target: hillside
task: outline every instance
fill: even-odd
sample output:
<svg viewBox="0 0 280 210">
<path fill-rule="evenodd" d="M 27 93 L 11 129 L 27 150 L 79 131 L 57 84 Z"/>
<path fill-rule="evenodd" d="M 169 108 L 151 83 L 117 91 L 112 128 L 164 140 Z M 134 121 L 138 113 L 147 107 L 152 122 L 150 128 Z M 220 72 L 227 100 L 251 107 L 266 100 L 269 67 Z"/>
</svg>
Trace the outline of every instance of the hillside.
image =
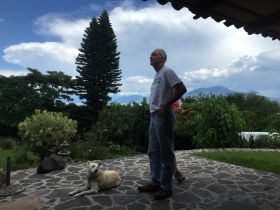
<svg viewBox="0 0 280 210">
<path fill-rule="evenodd" d="M 212 86 L 214 87 L 203 88 L 199 88 L 189 92 L 186 95 L 186 97 L 190 97 L 205 96 L 214 95 L 219 96 L 217 95 L 224 96 L 225 96 L 236 93 L 236 91 L 234 91 L 223 86 Z"/>
<path fill-rule="evenodd" d="M 185 97 L 196 97 L 202 95 L 220 95 L 225 96 L 231 94 L 236 93 L 236 92 L 225 87 L 221 86 L 212 86 L 214 87 L 205 88 L 201 88 L 193 90 L 194 91 L 187 92 L 187 94 L 185 94 Z M 113 102 L 123 104 L 127 104 L 131 102 L 141 103 L 144 97 L 144 96 L 139 95 L 123 96 L 117 95 L 113 95 L 112 98 L 111 102 Z"/>
<path fill-rule="evenodd" d="M 214 86 L 206 88 L 201 88 L 195 89 L 185 94 L 184 97 L 189 97 L 208 96 L 212 95 L 221 96 L 226 96 L 228 95 L 237 93 L 237 91 L 235 91 L 223 86 Z M 141 103 L 143 99 L 146 96 L 138 95 L 125 96 L 117 95 L 113 95 L 112 98 L 111 103 L 114 103 L 127 104 L 132 102 Z M 280 105 L 280 98 L 275 98 L 267 97 L 272 101 L 277 101 Z M 147 96 L 147 100 L 148 98 L 150 96 Z"/>
</svg>

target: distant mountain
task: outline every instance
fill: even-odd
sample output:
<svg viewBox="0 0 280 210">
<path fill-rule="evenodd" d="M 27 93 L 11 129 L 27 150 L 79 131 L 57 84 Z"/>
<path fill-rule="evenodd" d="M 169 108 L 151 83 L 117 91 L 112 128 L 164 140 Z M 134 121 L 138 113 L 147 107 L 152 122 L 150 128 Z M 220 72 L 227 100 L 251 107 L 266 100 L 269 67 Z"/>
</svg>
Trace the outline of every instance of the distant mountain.
<svg viewBox="0 0 280 210">
<path fill-rule="evenodd" d="M 118 95 L 114 95 L 110 97 L 112 98 L 110 102 L 110 103 L 114 103 L 127 104 L 132 102 L 141 103 L 144 97 L 145 96 L 137 95 L 124 96 Z"/>
<path fill-rule="evenodd" d="M 227 95 L 236 93 L 236 92 L 225 87 L 221 86 L 215 86 L 207 88 L 202 88 L 196 89 L 187 93 L 185 96 L 186 97 L 196 97 L 200 95 L 218 95 L 227 96 Z M 117 95 L 113 95 L 111 100 L 110 103 L 114 103 L 112 102 L 123 104 L 127 104 L 132 102 L 141 103 L 144 97 L 145 96 L 137 95 L 125 96 Z"/>
<path fill-rule="evenodd" d="M 201 95 L 207 96 L 211 95 L 222 96 L 229 96 L 227 95 L 238 93 L 235 91 L 230 89 L 223 86 L 212 86 L 214 87 L 203 88 L 199 88 L 186 93 L 184 97 L 197 97 Z M 110 102 L 108 103 L 113 103 L 126 104 L 134 102 L 139 103 L 140 103 L 144 100 L 142 99 L 146 96 L 138 95 L 123 96 L 121 95 L 112 95 L 111 98 L 112 98 Z M 76 97 L 73 97 L 74 101 L 74 103 L 78 104 L 82 104 L 82 103 L 78 96 L 74 96 Z M 277 101 L 280 105 L 280 98 L 274 98 L 268 97 L 268 99 L 272 101 Z M 149 97 L 148 95 L 147 99 L 147 101 Z"/>
<path fill-rule="evenodd" d="M 189 92 L 187 92 L 186 97 L 190 97 L 207 96 L 211 95 L 222 96 L 228 96 L 228 95 L 236 93 L 236 91 L 234 91 L 223 86 L 214 86 L 212 87 L 204 88 L 200 88 L 193 90 Z"/>
</svg>

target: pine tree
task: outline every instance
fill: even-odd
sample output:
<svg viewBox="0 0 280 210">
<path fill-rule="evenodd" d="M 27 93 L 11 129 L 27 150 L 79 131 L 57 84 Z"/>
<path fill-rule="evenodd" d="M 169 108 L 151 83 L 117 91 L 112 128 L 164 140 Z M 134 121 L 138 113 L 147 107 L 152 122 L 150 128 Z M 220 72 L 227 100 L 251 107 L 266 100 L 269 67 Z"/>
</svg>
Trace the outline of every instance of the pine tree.
<svg viewBox="0 0 280 210">
<path fill-rule="evenodd" d="M 85 103 L 89 109 L 97 116 L 98 113 L 107 103 L 111 98 L 107 95 L 110 93 L 117 93 L 119 89 L 121 77 L 121 71 L 119 68 L 119 52 L 117 52 L 117 41 L 109 19 L 109 14 L 105 11 L 99 16 L 98 20 L 95 16 L 91 21 L 89 27 L 85 31 L 82 41 L 79 55 L 76 59 L 77 71 L 81 75 L 77 77 L 77 93 L 81 99 L 85 99 Z"/>
</svg>

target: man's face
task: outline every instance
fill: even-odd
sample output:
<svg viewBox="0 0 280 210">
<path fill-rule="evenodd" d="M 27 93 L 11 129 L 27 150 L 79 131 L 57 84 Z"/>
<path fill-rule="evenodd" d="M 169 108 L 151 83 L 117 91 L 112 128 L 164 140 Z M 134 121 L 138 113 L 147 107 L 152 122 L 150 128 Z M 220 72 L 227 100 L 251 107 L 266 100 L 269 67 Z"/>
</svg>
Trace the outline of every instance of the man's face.
<svg viewBox="0 0 280 210">
<path fill-rule="evenodd" d="M 155 66 L 163 62 L 163 60 L 162 56 L 158 53 L 154 51 L 151 53 L 150 60 L 150 65 Z"/>
</svg>

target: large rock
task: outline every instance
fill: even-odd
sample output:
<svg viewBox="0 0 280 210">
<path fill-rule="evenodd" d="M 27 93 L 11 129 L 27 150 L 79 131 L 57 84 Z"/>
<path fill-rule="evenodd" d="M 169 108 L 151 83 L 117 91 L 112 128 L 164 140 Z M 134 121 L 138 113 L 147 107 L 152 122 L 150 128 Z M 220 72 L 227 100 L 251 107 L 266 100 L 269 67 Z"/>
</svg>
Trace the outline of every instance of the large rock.
<svg viewBox="0 0 280 210">
<path fill-rule="evenodd" d="M 37 169 L 37 172 L 41 174 L 50 172 L 51 171 L 56 170 L 60 170 L 64 169 L 66 164 L 65 163 L 60 157 L 56 156 L 51 156 L 43 159 L 40 163 Z"/>
</svg>

